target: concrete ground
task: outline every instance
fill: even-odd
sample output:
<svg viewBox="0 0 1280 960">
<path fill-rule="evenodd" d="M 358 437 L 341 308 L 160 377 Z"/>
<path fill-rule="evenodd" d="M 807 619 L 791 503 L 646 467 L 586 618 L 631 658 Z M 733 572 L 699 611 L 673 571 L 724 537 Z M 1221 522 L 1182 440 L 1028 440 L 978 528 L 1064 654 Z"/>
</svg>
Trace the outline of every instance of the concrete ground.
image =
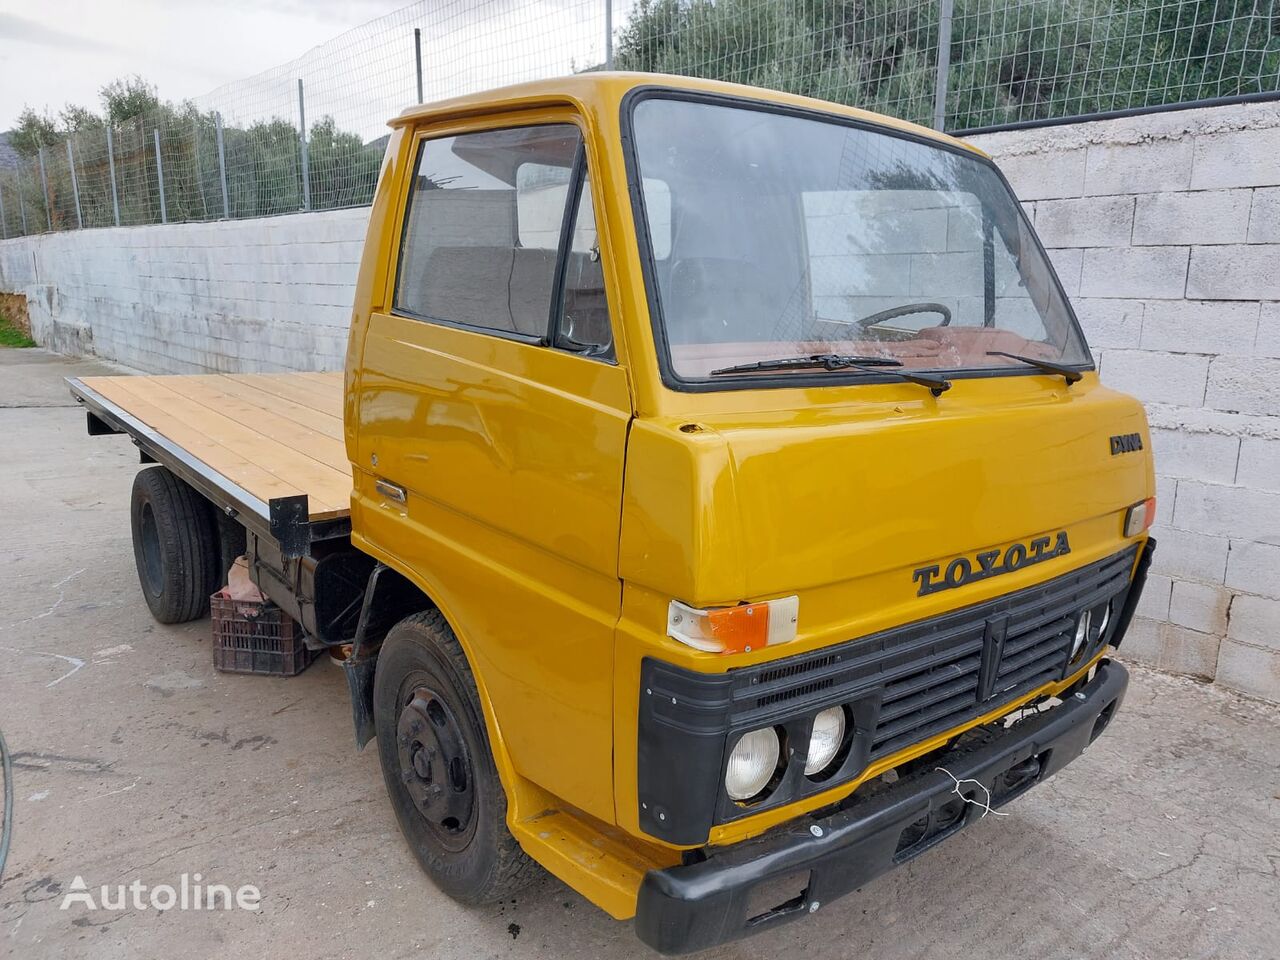
<svg viewBox="0 0 1280 960">
<path fill-rule="evenodd" d="M 557 881 L 545 877 L 513 901 L 480 910 L 460 907 L 435 890 L 406 851 L 383 793 L 375 752 L 354 752 L 343 677 L 325 660 L 290 680 L 218 674 L 212 669 L 207 621 L 169 628 L 153 623 L 136 585 L 126 504 L 138 458 L 125 438 L 90 438 L 60 379 L 102 369 L 35 351 L 0 350 L 0 723 L 15 758 L 15 837 L 0 893 L 0 955 L 25 958 L 206 957 L 493 957 L 612 958 L 652 956 L 625 923 L 616 923 Z M 714 957 L 1035 958 L 1274 958 L 1280 955 L 1280 710 L 1179 679 L 1136 669 L 1128 700 L 1105 736 L 1059 776 L 886 878 L 800 922 L 707 954 Z M 77 875 L 95 895 L 103 884 L 178 884 L 183 873 L 234 887 L 251 883 L 261 890 L 261 910 L 254 912 L 59 909 Z"/>
</svg>

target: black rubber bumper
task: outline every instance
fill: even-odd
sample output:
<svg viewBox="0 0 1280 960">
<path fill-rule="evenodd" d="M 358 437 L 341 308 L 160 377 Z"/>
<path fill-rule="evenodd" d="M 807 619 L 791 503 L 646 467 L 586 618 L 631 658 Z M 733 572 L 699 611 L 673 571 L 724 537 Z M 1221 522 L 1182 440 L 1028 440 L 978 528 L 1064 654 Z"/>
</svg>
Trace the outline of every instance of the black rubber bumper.
<svg viewBox="0 0 1280 960">
<path fill-rule="evenodd" d="M 754 839 L 722 849 L 700 862 L 647 873 L 639 892 L 635 929 L 641 940 L 661 953 L 676 954 L 706 949 L 827 908 L 833 901 L 914 857 L 984 815 L 985 787 L 994 810 L 1077 758 L 1110 722 L 1128 687 L 1128 673 L 1120 664 L 1103 660 L 1089 682 L 1055 708 L 1024 719 L 1009 728 L 970 739 L 945 752 L 930 756 L 917 772 L 870 794 L 871 783 L 826 816 L 801 818 Z"/>
</svg>

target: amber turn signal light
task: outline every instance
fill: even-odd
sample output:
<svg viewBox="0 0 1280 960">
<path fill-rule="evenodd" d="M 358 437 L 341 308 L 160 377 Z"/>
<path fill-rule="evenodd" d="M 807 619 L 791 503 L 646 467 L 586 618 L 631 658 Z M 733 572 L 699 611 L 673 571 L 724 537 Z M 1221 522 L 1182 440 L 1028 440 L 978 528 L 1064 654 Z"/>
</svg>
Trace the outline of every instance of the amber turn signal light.
<svg viewBox="0 0 1280 960">
<path fill-rule="evenodd" d="M 698 650 L 725 654 L 742 653 L 793 640 L 797 632 L 799 597 L 791 597 L 727 607 L 697 609 L 674 599 L 669 605 L 667 632 L 669 636 Z"/>
<path fill-rule="evenodd" d="M 1126 512 L 1124 524 L 1124 536 L 1129 537 L 1137 536 L 1149 529 L 1154 522 L 1156 509 L 1156 499 L 1152 497 L 1130 507 Z"/>
</svg>

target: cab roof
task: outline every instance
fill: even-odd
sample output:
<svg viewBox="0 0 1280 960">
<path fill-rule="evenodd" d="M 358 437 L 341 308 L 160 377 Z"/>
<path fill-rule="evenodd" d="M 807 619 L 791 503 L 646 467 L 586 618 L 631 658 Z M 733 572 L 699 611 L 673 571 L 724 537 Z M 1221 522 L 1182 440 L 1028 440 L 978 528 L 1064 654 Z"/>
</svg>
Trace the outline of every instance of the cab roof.
<svg viewBox="0 0 1280 960">
<path fill-rule="evenodd" d="M 846 117 L 911 133 L 921 137 L 983 153 L 970 144 L 926 127 L 881 114 L 831 102 L 748 85 L 669 74 L 601 71 L 582 73 L 507 86 L 409 107 L 389 122 L 392 127 L 507 110 L 569 104 L 585 112 L 594 109 L 616 110 L 626 93 L 638 87 L 659 88 L 677 91 L 711 93 L 794 107 Z"/>
</svg>

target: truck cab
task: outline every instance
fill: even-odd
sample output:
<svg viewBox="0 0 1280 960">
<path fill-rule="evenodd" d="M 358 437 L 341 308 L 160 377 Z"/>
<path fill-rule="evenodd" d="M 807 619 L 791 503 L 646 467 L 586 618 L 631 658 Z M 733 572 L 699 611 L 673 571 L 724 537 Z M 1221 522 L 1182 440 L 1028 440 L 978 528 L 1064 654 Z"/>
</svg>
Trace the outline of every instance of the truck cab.
<svg viewBox="0 0 1280 960">
<path fill-rule="evenodd" d="M 248 553 L 263 589 L 327 642 L 355 644 L 347 668 L 360 743 L 375 735 L 390 798 L 411 848 L 440 887 L 471 903 L 507 894 L 536 861 L 668 954 L 700 949 L 815 912 L 1031 788 L 1081 753 L 1115 715 L 1128 675 L 1107 655 L 1124 637 L 1151 557 L 1154 478 L 1146 420 L 1139 403 L 1102 385 L 1078 322 L 1030 222 L 994 162 L 969 145 L 908 123 L 802 97 L 686 77 L 589 73 L 411 108 L 393 121 L 357 284 L 341 404 L 351 479 L 349 526 L 322 554 L 347 557 L 348 586 L 289 572 L 290 552 L 251 534 Z M 309 624 L 307 609 L 360 609 L 332 630 Z M 344 588 L 342 603 L 314 593 Z"/>
</svg>

